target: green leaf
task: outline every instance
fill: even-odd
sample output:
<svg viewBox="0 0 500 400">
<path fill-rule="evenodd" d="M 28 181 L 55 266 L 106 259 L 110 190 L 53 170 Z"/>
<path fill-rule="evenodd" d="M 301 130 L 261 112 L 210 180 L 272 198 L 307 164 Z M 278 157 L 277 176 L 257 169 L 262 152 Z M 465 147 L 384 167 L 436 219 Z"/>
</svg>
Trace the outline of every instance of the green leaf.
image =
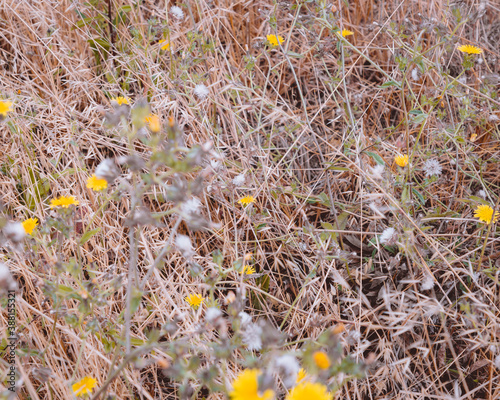
<svg viewBox="0 0 500 400">
<path fill-rule="evenodd" d="M 414 188 L 412 188 L 412 192 L 418 199 L 422 206 L 423 205 L 424 205 L 426 201 L 422 194 L 416 189 Z"/>
<path fill-rule="evenodd" d="M 90 238 L 102 230 L 101 229 L 100 227 L 89 231 L 87 231 L 85 232 L 80 239 L 79 244 L 82 245 L 87 242 Z"/>
<path fill-rule="evenodd" d="M 288 51 L 287 54 L 288 56 L 296 58 L 302 58 L 305 56 L 303 55 L 292 51 Z"/>
<path fill-rule="evenodd" d="M 401 84 L 402 83 L 391 80 L 391 81 L 386 82 L 379 86 L 381 89 L 393 86 L 399 88 L 401 88 Z"/>
<path fill-rule="evenodd" d="M 375 153 L 366 151 L 366 154 L 373 158 L 374 160 L 377 164 L 385 166 L 385 163 L 381 156 Z"/>
</svg>

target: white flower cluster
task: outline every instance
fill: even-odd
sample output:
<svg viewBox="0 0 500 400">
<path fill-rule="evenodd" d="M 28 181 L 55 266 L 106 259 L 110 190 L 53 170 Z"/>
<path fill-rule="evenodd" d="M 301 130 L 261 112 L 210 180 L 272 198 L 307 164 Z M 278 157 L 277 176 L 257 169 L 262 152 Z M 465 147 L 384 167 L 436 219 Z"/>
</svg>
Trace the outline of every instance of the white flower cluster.
<svg viewBox="0 0 500 400">
<path fill-rule="evenodd" d="M 425 175 L 429 177 L 434 176 L 432 175 L 438 176 L 442 174 L 442 167 L 438 160 L 436 159 L 429 159 L 424 163 L 423 170 L 425 171 Z"/>
</svg>

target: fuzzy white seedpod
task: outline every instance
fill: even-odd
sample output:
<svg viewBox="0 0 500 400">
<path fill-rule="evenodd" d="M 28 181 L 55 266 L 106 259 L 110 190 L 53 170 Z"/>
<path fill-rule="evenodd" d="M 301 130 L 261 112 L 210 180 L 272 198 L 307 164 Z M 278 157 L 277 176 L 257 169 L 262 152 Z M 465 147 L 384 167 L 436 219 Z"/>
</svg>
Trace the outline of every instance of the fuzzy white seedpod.
<svg viewBox="0 0 500 400">
<path fill-rule="evenodd" d="M 177 249 L 181 252 L 183 256 L 187 258 L 193 255 L 194 253 L 191 241 L 189 237 L 184 235 L 180 234 L 176 236 L 175 242 Z"/>
<path fill-rule="evenodd" d="M 495 367 L 499 370 L 500 370 L 500 355 L 497 355 L 495 358 L 494 363 Z"/>
<path fill-rule="evenodd" d="M 243 328 L 247 325 L 251 323 L 251 316 L 247 313 L 242 311 L 238 314 L 241 320 L 241 327 L 243 327 Z"/>
<path fill-rule="evenodd" d="M 242 173 L 233 178 L 232 183 L 236 186 L 242 186 L 245 182 L 245 175 L 246 174 Z"/>
<path fill-rule="evenodd" d="M 414 68 L 411 73 L 412 80 L 417 81 L 419 80 L 419 72 L 418 68 Z"/>
<path fill-rule="evenodd" d="M 205 314 L 205 318 L 207 322 L 213 325 L 217 325 L 218 324 L 218 320 L 222 317 L 222 311 L 217 308 L 213 307 L 212 307 L 207 310 Z"/>
<path fill-rule="evenodd" d="M 0 292 L 3 291 L 12 291 L 17 290 L 17 284 L 13 277 L 8 266 L 2 263 L 0 263 Z"/>
<path fill-rule="evenodd" d="M 424 291 L 432 289 L 434 286 L 435 285 L 433 277 L 430 275 L 426 275 L 422 281 L 420 287 L 422 291 Z"/>
<path fill-rule="evenodd" d="M 274 365 L 278 371 L 278 373 L 282 380 L 286 388 L 290 388 L 295 385 L 297 379 L 297 375 L 300 369 L 300 366 L 296 358 L 290 355 L 284 355 L 275 359 Z"/>
<path fill-rule="evenodd" d="M 385 168 L 384 165 L 377 164 L 375 167 L 370 167 L 370 174 L 373 179 L 378 180 L 382 180 L 383 178 L 383 173 Z"/>
<path fill-rule="evenodd" d="M 202 100 L 206 99 L 209 94 L 209 91 L 207 87 L 203 84 L 197 84 L 194 89 L 194 93 L 198 98 L 198 99 Z"/>
<path fill-rule="evenodd" d="M 380 243 L 391 246 L 395 244 L 397 239 L 397 234 L 395 229 L 391 227 L 384 229 L 379 239 Z"/>
<path fill-rule="evenodd" d="M 170 13 L 178 20 L 183 20 L 184 18 L 184 13 L 182 9 L 180 7 L 176 6 L 172 6 L 170 9 Z"/>
<path fill-rule="evenodd" d="M 253 351 L 257 351 L 261 350 L 262 346 L 262 336 L 263 330 L 261 326 L 255 323 L 251 323 L 247 325 L 242 333 L 242 339 L 243 343 L 247 346 L 248 350 Z"/>
<path fill-rule="evenodd" d="M 217 160 L 213 159 L 211 159 L 210 162 L 210 167 L 215 171 L 217 171 L 221 166 L 221 162 Z"/>
<path fill-rule="evenodd" d="M 95 175 L 99 178 L 104 179 L 110 184 L 116 179 L 120 172 L 112 159 L 104 159 L 97 167 L 95 171 Z"/>
<path fill-rule="evenodd" d="M 182 212 L 186 214 L 198 214 L 201 204 L 200 200 L 194 197 L 182 203 L 181 208 Z"/>
<path fill-rule="evenodd" d="M 436 159 L 429 159 L 424 163 L 423 170 L 425 171 L 425 175 L 429 177 L 434 175 L 438 176 L 442 174 L 442 167 L 438 160 Z"/>
<path fill-rule="evenodd" d="M 5 237 L 13 243 L 19 243 L 23 240 L 26 235 L 26 233 L 22 223 L 18 222 L 10 222 L 6 224 L 7 225 L 3 228 L 3 232 L 5 236 Z"/>
<path fill-rule="evenodd" d="M 487 193 L 483 190 L 482 189 L 478 191 L 477 194 L 478 197 L 483 197 L 481 198 L 485 199 L 487 195 Z"/>
</svg>

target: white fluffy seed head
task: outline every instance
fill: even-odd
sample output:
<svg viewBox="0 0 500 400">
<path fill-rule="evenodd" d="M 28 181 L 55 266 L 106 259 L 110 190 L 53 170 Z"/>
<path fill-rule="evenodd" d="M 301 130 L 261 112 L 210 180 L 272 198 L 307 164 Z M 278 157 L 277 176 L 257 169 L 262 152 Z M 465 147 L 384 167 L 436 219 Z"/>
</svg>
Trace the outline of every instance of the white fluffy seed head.
<svg viewBox="0 0 500 400">
<path fill-rule="evenodd" d="M 194 197 L 184 202 L 181 206 L 181 210 L 186 214 L 198 214 L 201 204 L 200 200 Z"/>
<path fill-rule="evenodd" d="M 429 177 L 434 175 L 437 176 L 441 175 L 442 171 L 442 167 L 438 160 L 436 159 L 429 159 L 424 163 L 423 170 L 425 171 L 425 175 Z"/>
<path fill-rule="evenodd" d="M 397 239 L 397 235 L 395 229 L 391 227 L 384 229 L 379 239 L 381 244 L 390 245 L 394 245 Z"/>
<path fill-rule="evenodd" d="M 242 186 L 245 182 L 245 177 L 244 173 L 237 175 L 234 179 L 233 177 L 232 183 L 236 186 Z"/>
<path fill-rule="evenodd" d="M 14 243 L 18 243 L 22 241 L 26 235 L 26 233 L 22 224 L 23 223 L 17 222 L 10 222 L 6 224 L 7 225 L 3 228 L 3 232 L 6 238 L 10 240 Z"/>
<path fill-rule="evenodd" d="M 434 286 L 434 280 L 431 275 L 426 275 L 422 281 L 421 284 L 421 290 L 423 291 L 432 289 Z"/>
<path fill-rule="evenodd" d="M 175 243 L 177 248 L 183 255 L 185 258 L 192 256 L 194 253 L 191 241 L 189 237 L 184 235 L 180 234 L 176 236 Z"/>
<path fill-rule="evenodd" d="M 184 13 L 182 9 L 180 7 L 176 6 L 172 6 L 170 9 L 171 14 L 178 20 L 180 20 L 184 19 Z"/>
<path fill-rule="evenodd" d="M 197 99 L 204 100 L 209 95 L 209 91 L 207 87 L 203 84 L 197 84 L 194 89 L 194 94 L 199 98 Z"/>
<path fill-rule="evenodd" d="M 262 331 L 263 333 L 262 327 L 255 323 L 249 323 L 245 328 L 242 334 L 242 339 L 243 343 L 247 346 L 248 350 L 253 351 L 257 351 L 261 350 L 262 346 Z"/>
</svg>

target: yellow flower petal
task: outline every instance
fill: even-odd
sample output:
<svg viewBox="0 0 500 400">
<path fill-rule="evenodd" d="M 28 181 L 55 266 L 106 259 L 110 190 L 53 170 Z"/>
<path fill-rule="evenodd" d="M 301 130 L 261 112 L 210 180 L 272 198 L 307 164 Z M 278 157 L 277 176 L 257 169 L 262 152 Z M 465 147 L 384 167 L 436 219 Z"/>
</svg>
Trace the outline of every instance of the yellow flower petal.
<svg viewBox="0 0 500 400">
<path fill-rule="evenodd" d="M 78 382 L 72 385 L 72 389 L 75 395 L 80 396 L 90 394 L 96 385 L 97 384 L 97 380 L 89 376 L 86 376 Z"/>
<path fill-rule="evenodd" d="M 10 101 L 4 101 L 0 100 L 0 115 L 3 115 L 1 116 L 6 117 L 8 113 L 12 111 L 12 107 L 13 103 Z"/>
<path fill-rule="evenodd" d="M 487 205 L 480 205 L 476 208 L 474 216 L 479 219 L 479 221 L 483 222 L 487 224 L 493 223 L 497 222 L 500 217 L 500 213 L 498 212 L 494 212 L 493 208 Z"/>
<path fill-rule="evenodd" d="M 252 196 L 246 196 L 237 201 L 239 202 L 238 203 L 244 206 L 245 206 L 254 202 L 255 202 L 255 198 Z"/>
<path fill-rule="evenodd" d="M 185 301 L 194 309 L 196 309 L 203 303 L 204 299 L 200 294 L 193 293 L 185 297 Z"/>
<path fill-rule="evenodd" d="M 329 358 L 326 353 L 325 353 L 321 351 L 318 351 L 313 354 L 313 359 L 316 365 L 321 369 L 328 369 L 330 366 L 330 362 Z"/>
<path fill-rule="evenodd" d="M 26 234 L 31 235 L 33 231 L 38 224 L 38 219 L 36 218 L 30 218 L 22 222 L 23 227 L 26 233 Z"/>
<path fill-rule="evenodd" d="M 162 50 L 169 50 L 170 48 L 170 43 L 163 39 L 158 41 L 159 44 L 166 43 L 159 48 Z"/>
<path fill-rule="evenodd" d="M 78 199 L 77 201 L 74 196 L 70 196 L 66 197 L 65 196 L 61 196 L 60 198 L 54 199 L 51 200 L 50 208 L 60 207 L 65 208 L 69 208 L 70 205 L 78 205 L 79 203 Z"/>
<path fill-rule="evenodd" d="M 402 155 L 400 154 L 396 156 L 394 160 L 395 160 L 396 164 L 401 167 L 405 167 L 408 163 L 409 159 L 408 155 Z"/>
<path fill-rule="evenodd" d="M 242 274 L 246 274 L 248 275 L 255 274 L 256 272 L 255 268 L 253 266 L 249 265 L 245 265 L 242 270 Z"/>
<path fill-rule="evenodd" d="M 351 31 L 347 29 L 343 29 L 341 32 L 341 35 L 344 37 L 352 35 L 354 35 L 354 32 Z"/>
<path fill-rule="evenodd" d="M 270 35 L 268 35 L 266 36 L 267 40 L 272 47 L 276 47 L 284 42 L 284 40 L 282 36 Z"/>
<path fill-rule="evenodd" d="M 99 178 L 94 174 L 87 180 L 87 182 L 86 187 L 91 189 L 95 191 L 100 191 L 107 188 L 108 184 L 108 183 L 105 179 Z"/>
<path fill-rule="evenodd" d="M 286 400 L 330 400 L 332 396 L 328 391 L 327 387 L 321 383 L 316 383 L 305 381 L 297 384 L 290 392 L 287 396 Z"/>
<path fill-rule="evenodd" d="M 462 45 L 457 48 L 457 49 L 462 52 L 464 53 L 471 54 L 480 54 L 484 51 L 481 48 L 473 46 L 474 45 Z"/>
<path fill-rule="evenodd" d="M 157 115 L 153 114 L 149 114 L 145 119 L 145 121 L 149 126 L 150 130 L 154 133 L 158 133 L 159 132 L 161 128 L 161 124 L 160 119 Z"/>
<path fill-rule="evenodd" d="M 274 391 L 269 389 L 265 390 L 262 394 L 259 390 L 258 383 L 259 374 L 261 376 L 261 371 L 257 369 L 247 369 L 240 373 L 233 383 L 233 391 L 229 394 L 231 400 L 270 400 L 274 398 Z"/>
<path fill-rule="evenodd" d="M 129 99 L 127 97 L 119 96 L 118 97 L 112 98 L 111 101 L 113 101 L 117 103 L 120 106 L 124 104 L 129 105 Z"/>
</svg>

